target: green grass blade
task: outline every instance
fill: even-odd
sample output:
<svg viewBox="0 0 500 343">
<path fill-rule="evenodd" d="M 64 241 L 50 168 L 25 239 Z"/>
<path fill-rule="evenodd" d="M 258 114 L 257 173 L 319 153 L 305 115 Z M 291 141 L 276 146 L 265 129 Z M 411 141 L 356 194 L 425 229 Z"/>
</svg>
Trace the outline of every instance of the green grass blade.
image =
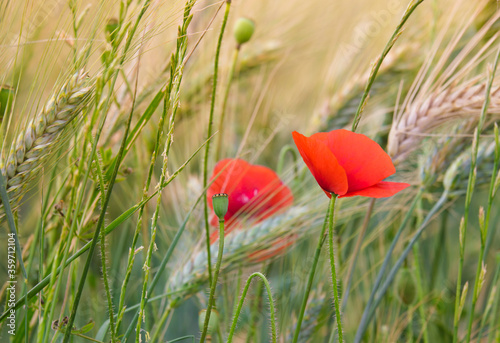
<svg viewBox="0 0 500 343">
<path fill-rule="evenodd" d="M 27 273 L 24 264 L 22 256 L 22 252 L 18 237 L 14 218 L 10 204 L 9 198 L 6 189 L 6 184 L 5 179 L 2 173 L 0 173 L 0 197 L 4 206 L 5 216 L 6 214 L 9 230 L 14 236 L 17 255 L 21 271 L 24 279 L 27 281 Z"/>
</svg>

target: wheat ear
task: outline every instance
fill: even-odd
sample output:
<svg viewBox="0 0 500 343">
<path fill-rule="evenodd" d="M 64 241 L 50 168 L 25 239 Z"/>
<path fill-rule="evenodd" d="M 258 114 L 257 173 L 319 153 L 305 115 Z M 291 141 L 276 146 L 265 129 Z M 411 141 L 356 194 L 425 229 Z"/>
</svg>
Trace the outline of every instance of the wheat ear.
<svg viewBox="0 0 500 343">
<path fill-rule="evenodd" d="M 293 236 L 300 228 L 304 226 L 308 211 L 306 208 L 296 206 L 289 209 L 286 213 L 278 215 L 247 228 L 234 230 L 225 237 L 223 264 L 221 269 L 227 272 L 237 267 L 242 265 L 246 267 L 259 262 L 259 260 L 254 259 L 250 256 L 259 251 L 270 249 L 272 250 L 276 243 Z M 179 264 L 182 267 L 174 271 L 167 288 L 170 294 L 171 306 L 175 306 L 181 301 L 200 290 L 208 280 L 207 257 L 207 253 L 205 249 L 198 248 L 187 262 Z M 211 245 L 211 255 L 212 263 L 215 263 L 218 253 L 218 242 Z M 309 217 L 308 227 L 314 225 Z M 202 243 L 197 246 L 202 247 Z"/>
<path fill-rule="evenodd" d="M 466 118 L 474 120 L 478 120 L 485 100 L 485 83 L 473 84 L 467 82 L 461 85 L 448 87 L 443 91 L 431 94 L 427 97 L 412 103 L 402 115 L 398 119 L 394 121 L 389 135 L 388 146 L 388 151 L 395 162 L 399 162 L 403 159 L 418 146 L 422 139 L 435 129 L 445 123 L 458 118 Z M 496 115 L 500 114 L 500 86 L 493 86 L 491 93 L 491 104 L 487 113 Z"/>
<path fill-rule="evenodd" d="M 7 182 L 7 190 L 10 200 L 13 205 L 20 201 L 26 190 L 29 182 L 36 174 L 42 166 L 44 161 L 50 157 L 50 152 L 53 146 L 62 142 L 63 133 L 68 124 L 74 120 L 90 100 L 92 89 L 88 84 L 88 76 L 81 70 L 69 78 L 54 94 L 41 111 L 23 127 L 5 159 L 0 157 L 0 169 Z M 3 207 L 0 202 L 0 209 Z"/>
</svg>

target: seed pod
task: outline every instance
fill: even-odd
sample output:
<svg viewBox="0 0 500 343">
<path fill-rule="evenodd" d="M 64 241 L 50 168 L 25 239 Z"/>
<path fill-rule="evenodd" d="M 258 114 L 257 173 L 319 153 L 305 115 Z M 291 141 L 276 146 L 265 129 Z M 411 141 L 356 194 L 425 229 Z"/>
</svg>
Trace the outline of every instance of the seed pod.
<svg viewBox="0 0 500 343">
<path fill-rule="evenodd" d="M 215 213 L 221 222 L 224 218 L 228 210 L 228 195 L 224 193 L 221 193 L 213 195 L 212 199 L 213 207 Z"/>
<path fill-rule="evenodd" d="M 402 303 L 406 305 L 411 305 L 415 301 L 417 293 L 416 284 L 413 274 L 408 268 L 403 268 L 399 273 L 396 283 L 396 293 L 398 298 Z"/>
<path fill-rule="evenodd" d="M 255 24 L 251 19 L 245 18 L 239 18 L 236 22 L 234 26 L 234 36 L 236 41 L 238 45 L 241 45 L 249 41 L 253 34 L 255 30 Z"/>
</svg>

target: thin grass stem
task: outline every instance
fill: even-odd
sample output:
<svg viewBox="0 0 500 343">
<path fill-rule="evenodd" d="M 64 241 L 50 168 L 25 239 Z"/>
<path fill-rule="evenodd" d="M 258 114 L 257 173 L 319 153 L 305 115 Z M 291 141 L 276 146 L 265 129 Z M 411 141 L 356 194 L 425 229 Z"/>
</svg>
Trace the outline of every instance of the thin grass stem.
<svg viewBox="0 0 500 343">
<path fill-rule="evenodd" d="M 0 198 L 3 204 L 5 213 L 7 218 L 8 226 L 11 234 L 14 238 L 15 241 L 16 253 L 18 257 L 19 265 L 25 282 L 27 282 L 27 273 L 24 264 L 22 256 L 22 250 L 20 245 L 13 214 L 10 204 L 9 198 L 6 189 L 6 184 L 4 176 L 0 171 Z"/>
<path fill-rule="evenodd" d="M 185 219 L 180 227 L 177 231 L 167 251 L 158 268 L 157 272 L 154 277 L 147 291 L 148 295 L 152 294 L 167 264 L 168 263 L 177 244 L 184 231 L 188 221 L 192 213 L 201 200 L 205 197 L 203 192 L 197 199 L 195 203 L 187 214 Z M 123 341 L 126 342 L 133 328 L 133 324 L 139 316 L 139 311 L 137 311 L 132 320 L 126 332 L 123 337 Z M 149 297 L 145 299 L 144 307 L 147 304 L 150 298 Z M 202 145 L 196 152 L 192 157 L 198 153 L 204 145 Z M 174 308 L 176 304 L 172 303 L 170 306 Z"/>
<path fill-rule="evenodd" d="M 446 203 L 450 194 L 445 190 L 438 201 L 430 211 L 427 215 L 419 228 L 415 233 L 407 246 L 398 259 L 386 278 L 379 291 L 370 310 L 370 314 L 367 321 L 366 325 L 370 322 L 373 317 L 378 306 L 384 297 L 385 294 L 391 285 L 397 273 L 400 268 L 404 263 L 408 255 L 411 251 L 413 247 L 418 241 L 418 240 L 432 218 Z M 362 333 L 366 330 L 366 326 L 365 326 Z"/>
<path fill-rule="evenodd" d="M 164 149 L 162 154 L 163 158 L 162 170 L 157 188 L 163 190 L 163 185 L 168 175 L 168 159 L 170 150 L 173 140 L 173 133 L 177 111 L 180 104 L 180 86 L 183 78 L 184 64 L 181 62 L 172 71 L 172 82 L 173 86 L 169 95 L 169 102 L 172 107 L 171 115 L 169 120 L 167 136 Z M 136 341 L 140 341 L 141 325 L 143 320 L 145 320 L 145 308 L 149 294 L 147 293 L 153 251 L 157 249 L 155 241 L 157 229 L 159 214 L 162 202 L 162 192 L 158 193 L 155 211 L 153 215 L 151 226 L 151 240 L 146 255 L 146 260 L 143 266 L 144 274 L 144 278 L 141 297 L 141 306 L 137 320 L 136 333 Z M 186 32 L 192 18 L 191 10 L 197 0 L 187 0 L 184 10 L 184 14 L 181 32 Z M 174 58 L 178 61 L 183 61 L 186 53 L 187 45 L 187 37 L 184 35 L 178 42 L 178 55 Z"/>
<path fill-rule="evenodd" d="M 497 291 L 496 298 L 494 301 L 493 309 L 492 312 L 493 314 L 491 318 L 490 324 L 490 333 L 488 337 L 488 342 L 486 343 L 491 343 L 495 336 L 497 342 L 500 341 L 500 329 L 497 324 L 498 322 L 497 318 L 499 313 L 500 305 L 500 292 L 497 287 Z M 496 277 L 496 283 L 498 283 L 498 280 L 500 276 L 500 253 L 498 253 L 496 257 L 497 268 Z M 500 285 L 497 284 L 498 288 Z M 491 329 L 491 328 L 495 328 L 496 329 Z M 496 331 L 496 336 L 495 334 Z"/>
<path fill-rule="evenodd" d="M 316 249 L 312 265 L 309 274 L 308 279 L 301 306 L 295 330 L 293 339 L 293 343 L 296 343 L 298 340 L 302 323 L 304 318 L 305 311 L 312 286 L 314 279 L 314 277 L 321 252 L 321 250 L 326 240 L 327 234 L 326 232 L 328 219 L 328 212 L 326 213 L 322 229 L 319 236 L 319 240 Z"/>
<path fill-rule="evenodd" d="M 163 340 L 158 340 L 158 337 L 163 326 L 169 317 L 172 313 L 172 307 L 168 305 L 167 304 L 167 308 L 164 310 L 162 315 L 157 323 L 150 340 L 152 342 L 156 342 L 161 341 Z"/>
<path fill-rule="evenodd" d="M 221 113 L 219 121 L 218 132 L 217 148 L 216 149 L 215 160 L 218 161 L 222 153 L 222 145 L 224 134 L 224 126 L 225 118 L 227 107 L 227 102 L 229 97 L 230 91 L 239 54 L 242 45 L 237 44 L 233 52 L 229 74 L 227 83 L 223 98 Z"/>
<path fill-rule="evenodd" d="M 474 285 L 472 301 L 470 310 L 470 314 L 468 326 L 467 342 L 470 342 L 475 308 L 484 280 L 484 276 L 483 271 L 485 271 L 484 260 L 486 245 L 486 240 L 488 236 L 489 225 L 491 214 L 491 210 L 495 194 L 495 184 L 500 157 L 500 150 L 498 126 L 495 125 L 496 144 L 494 165 L 491 177 L 488 198 L 488 203 L 485 217 L 483 219 L 479 218 L 480 224 L 480 252 L 477 265 Z M 482 215 L 484 216 L 484 211 Z"/>
<path fill-rule="evenodd" d="M 340 309 L 340 305 L 338 293 L 338 288 L 336 270 L 335 263 L 334 240 L 334 218 L 335 204 L 337 197 L 336 195 L 332 193 L 329 206 L 328 222 L 329 232 L 329 252 L 331 272 L 332 281 L 334 298 L 334 302 L 336 317 L 339 342 L 343 343 L 343 331 L 341 319 Z"/>
<path fill-rule="evenodd" d="M 460 243 L 460 256 L 456 290 L 455 302 L 453 340 L 454 343 L 458 342 L 458 326 L 461 315 L 459 311 L 462 277 L 464 261 L 468 222 L 469 210 L 476 179 L 476 165 L 479 146 L 479 140 L 485 121 L 491 98 L 491 91 L 495 77 L 496 71 L 500 57 L 500 48 L 496 55 L 495 61 L 489 78 L 485 93 L 485 100 L 474 136 L 469 174 L 465 202 L 463 221 L 463 236 Z M 472 324 L 470 322 L 467 334 L 467 341 L 470 342 L 471 328 Z M 484 242 L 481 243 L 481 254 L 484 253 Z M 474 317 L 472 313 L 470 317 Z"/>
<path fill-rule="evenodd" d="M 109 318 L 110 322 L 111 342 L 114 343 L 116 340 L 116 327 L 114 319 L 114 314 L 112 297 L 109 282 L 108 274 L 107 270 L 106 247 L 106 234 L 105 230 L 101 230 L 100 237 L 100 248 L 102 275 L 106 296 L 107 301 Z M 101 197 L 101 202 L 105 197 L 105 189 L 104 178 L 102 170 L 99 159 L 96 159 L 95 164 L 98 177 L 100 185 Z"/>
<path fill-rule="evenodd" d="M 406 214 L 387 252 L 370 294 L 369 299 L 366 305 L 359 325 L 356 334 L 354 341 L 355 343 L 359 343 L 362 339 L 367 328 L 369 323 L 370 312 L 375 296 L 380 285 L 385 272 L 389 264 L 391 256 L 400 237 L 402 233 L 413 213 L 420 198 L 423 195 L 424 189 L 422 186 L 419 191 L 415 197 Z"/>
<path fill-rule="evenodd" d="M 421 262 L 420 264 L 421 259 L 419 251 L 420 251 L 418 242 L 413 246 L 413 250 L 415 269 L 415 277 L 417 289 L 417 293 L 420 305 L 418 308 L 422 330 L 423 339 L 424 343 L 429 343 L 429 339 L 428 334 L 426 322 L 427 321 L 425 307 L 424 290 L 422 278 L 421 267 Z"/>
<path fill-rule="evenodd" d="M 372 86 L 383 61 L 392 48 L 396 41 L 402 33 L 404 25 L 411 15 L 415 10 L 424 0 L 412 0 L 409 5 L 396 29 L 387 43 L 381 55 L 372 69 L 370 73 L 369 79 L 360 101 L 358 108 L 355 114 L 352 127 L 352 131 L 355 132 L 358 126 Z"/>
<path fill-rule="evenodd" d="M 353 273 L 356 267 L 357 260 L 359 256 L 359 254 L 364 237 L 369 224 L 370 219 L 373 212 L 374 205 L 376 200 L 375 198 L 371 199 L 360 231 L 356 243 L 352 256 L 351 262 L 349 266 L 348 273 L 346 277 L 347 282 L 346 283 L 345 291 L 343 292 L 341 309 L 344 310 L 347 304 L 350 288 L 352 283 Z M 332 336 L 329 341 L 332 342 Z"/>
</svg>

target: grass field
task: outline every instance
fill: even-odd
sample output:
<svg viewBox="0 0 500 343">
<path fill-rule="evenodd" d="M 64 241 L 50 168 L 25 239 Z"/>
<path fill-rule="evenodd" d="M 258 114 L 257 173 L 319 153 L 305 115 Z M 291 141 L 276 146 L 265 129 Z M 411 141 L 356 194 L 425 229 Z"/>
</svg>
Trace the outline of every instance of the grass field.
<svg viewBox="0 0 500 343">
<path fill-rule="evenodd" d="M 500 342 L 500 200 L 495 196 L 500 186 L 500 138 L 497 124 L 500 117 L 500 11 L 495 0 L 288 1 L 126 0 L 6 0 L 0 2 L 0 342 L 425 342 Z"/>
</svg>

